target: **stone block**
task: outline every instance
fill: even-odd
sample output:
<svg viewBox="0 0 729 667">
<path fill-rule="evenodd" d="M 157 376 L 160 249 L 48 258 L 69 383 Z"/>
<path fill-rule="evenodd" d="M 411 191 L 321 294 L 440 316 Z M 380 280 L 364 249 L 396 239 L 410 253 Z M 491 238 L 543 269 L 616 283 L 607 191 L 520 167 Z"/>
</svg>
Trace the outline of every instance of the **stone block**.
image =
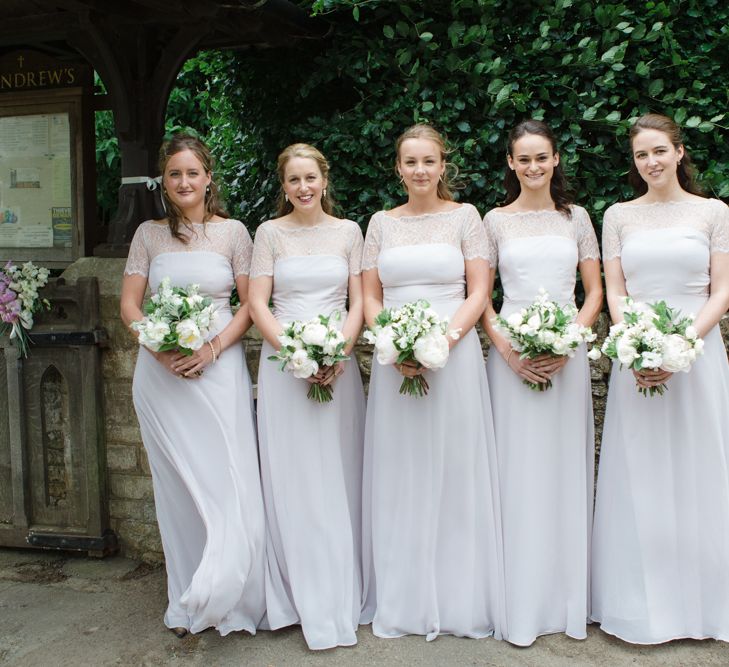
<svg viewBox="0 0 729 667">
<path fill-rule="evenodd" d="M 138 347 L 136 344 L 133 348 L 119 347 L 112 347 L 111 349 L 105 350 L 102 359 L 102 376 L 106 379 L 118 380 L 125 379 L 131 383 L 134 373 L 137 357 Z"/>
<path fill-rule="evenodd" d="M 110 474 L 110 481 L 111 497 L 117 499 L 126 499 L 137 500 L 144 499 L 149 500 L 153 499 L 153 490 L 151 478 L 147 476 L 117 473 L 112 471 Z"/>
<path fill-rule="evenodd" d="M 80 277 L 91 276 L 98 278 L 100 296 L 119 295 L 126 259 L 118 258 L 83 257 L 76 260 L 63 272 L 62 276 L 68 283 L 75 283 Z"/>
<path fill-rule="evenodd" d="M 107 467 L 110 471 L 135 471 L 139 469 L 137 453 L 137 447 L 134 445 L 112 445 L 107 447 L 106 453 Z"/>
<path fill-rule="evenodd" d="M 145 554 L 155 553 L 162 554 L 162 546 L 157 523 L 149 523 L 133 520 L 121 520 L 116 523 L 116 530 L 121 540 L 124 554 L 127 558 L 131 557 L 134 558 L 141 557 Z M 144 560 L 154 560 L 148 557 Z"/>
</svg>

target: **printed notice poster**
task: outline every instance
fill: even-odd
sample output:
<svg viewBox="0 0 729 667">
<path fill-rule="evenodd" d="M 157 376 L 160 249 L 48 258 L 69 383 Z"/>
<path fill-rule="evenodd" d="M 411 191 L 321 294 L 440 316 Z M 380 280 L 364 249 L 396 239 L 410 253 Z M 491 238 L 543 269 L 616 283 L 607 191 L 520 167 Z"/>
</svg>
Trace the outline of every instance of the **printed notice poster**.
<svg viewBox="0 0 729 667">
<path fill-rule="evenodd" d="M 0 248 L 72 248 L 73 231 L 70 148 L 70 126 L 68 113 L 51 113 L 0 117 Z"/>
</svg>

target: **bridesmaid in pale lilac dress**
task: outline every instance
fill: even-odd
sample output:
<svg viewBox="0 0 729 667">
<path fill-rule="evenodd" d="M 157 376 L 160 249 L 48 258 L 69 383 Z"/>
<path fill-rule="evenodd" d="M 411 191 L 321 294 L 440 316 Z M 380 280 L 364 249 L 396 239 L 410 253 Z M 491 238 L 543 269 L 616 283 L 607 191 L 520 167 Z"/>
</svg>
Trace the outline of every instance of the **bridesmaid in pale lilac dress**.
<svg viewBox="0 0 729 667">
<path fill-rule="evenodd" d="M 452 342 L 447 366 L 434 373 L 407 363 L 388 366 L 373 365 L 367 410 L 363 500 L 364 554 L 367 600 L 363 620 L 372 620 L 374 634 L 386 638 L 418 633 L 431 640 L 442 634 L 472 637 L 500 636 L 503 608 L 500 592 L 500 535 L 493 425 L 489 408 L 489 393 L 479 340 L 474 327 L 486 304 L 487 248 L 480 217 L 473 205 L 454 203 L 446 178 L 446 150 L 441 136 L 431 126 L 419 125 L 409 129 L 398 139 L 396 168 L 409 197 L 404 205 L 374 214 L 367 230 L 363 263 L 366 319 L 371 326 L 382 307 L 393 307 L 419 299 L 427 299 L 439 315 L 450 317 L 450 328 L 460 330 L 460 340 Z M 403 377 L 424 373 L 430 386 L 428 395 L 418 398 L 397 393 Z"/>
<path fill-rule="evenodd" d="M 126 265 L 121 295 L 121 314 L 125 325 L 143 319 L 142 305 L 147 285 L 154 293 L 165 276 L 177 287 L 198 283 L 201 295 L 211 297 L 217 308 L 217 319 L 208 341 L 188 358 L 176 351 L 156 352 L 140 347 L 133 382 L 134 403 L 152 474 L 156 511 L 164 550 L 168 581 L 168 607 L 163 621 L 179 636 L 215 626 L 221 634 L 243 629 L 253 634 L 264 613 L 264 520 L 250 382 L 240 339 L 251 323 L 246 300 L 252 243 L 243 223 L 229 219 L 219 204 L 209 151 L 197 138 L 178 134 L 162 148 L 160 166 L 167 219 L 142 223 L 134 235 Z M 230 309 L 230 294 L 236 285 L 242 305 L 234 316 Z"/>
<path fill-rule="evenodd" d="M 606 631 L 632 643 L 653 644 L 680 638 L 712 638 L 729 641 L 729 387 L 729 366 L 718 323 L 729 307 L 729 210 L 723 202 L 700 196 L 691 176 L 691 165 L 677 125 L 669 118 L 651 113 L 638 119 L 630 133 L 633 162 L 629 178 L 639 197 L 610 207 L 604 217 L 603 250 L 608 301 L 613 322 L 621 321 L 621 299 L 628 294 L 636 300 L 651 303 L 661 300 L 685 314 L 696 314 L 695 326 L 705 343 L 704 353 L 687 372 L 673 375 L 660 369 L 636 372 L 613 365 L 602 443 L 593 536 L 592 617 Z M 665 394 L 645 397 L 636 390 L 666 383 Z"/>
<path fill-rule="evenodd" d="M 362 606 L 361 540 L 361 485 L 365 396 L 356 359 L 323 368 L 310 381 L 333 386 L 333 401 L 321 404 L 307 398 L 309 382 L 279 370 L 279 364 L 266 359 L 281 346 L 277 338 L 286 323 L 339 312 L 343 335 L 348 341 L 344 353 L 351 354 L 363 324 L 360 268 L 363 238 L 357 223 L 333 217 L 328 164 L 319 151 L 307 144 L 295 144 L 284 150 L 278 158 L 278 173 L 281 184 L 280 217 L 263 223 L 256 232 L 249 291 L 252 316 L 264 338 L 258 377 L 258 420 L 262 476 L 267 519 L 266 626 L 274 629 L 300 623 L 309 649 L 324 649 L 355 644 Z"/>
<path fill-rule="evenodd" d="M 590 374 L 584 345 L 576 350 L 574 357 L 542 355 L 534 359 L 521 359 L 505 337 L 493 328 L 494 308 L 489 300 L 482 322 L 492 342 L 487 367 L 496 436 L 503 533 L 506 607 L 505 639 L 517 645 L 530 645 L 539 635 L 560 632 L 584 640 L 588 615 L 589 551 L 592 516 L 594 465 L 594 437 Z M 602 288 L 597 240 L 587 211 L 571 202 L 552 131 L 542 121 L 526 120 L 514 128 L 508 138 L 505 206 L 490 211 L 484 218 L 492 251 L 488 293 L 492 292 L 497 265 L 504 292 L 501 314 L 504 318 L 533 302 L 541 287 L 560 305 L 574 304 L 576 275 L 579 270 L 585 296 L 576 321 L 591 327 L 602 307 Z M 535 383 L 551 380 L 552 388 L 537 392 L 524 384 L 524 380 Z"/>
</svg>

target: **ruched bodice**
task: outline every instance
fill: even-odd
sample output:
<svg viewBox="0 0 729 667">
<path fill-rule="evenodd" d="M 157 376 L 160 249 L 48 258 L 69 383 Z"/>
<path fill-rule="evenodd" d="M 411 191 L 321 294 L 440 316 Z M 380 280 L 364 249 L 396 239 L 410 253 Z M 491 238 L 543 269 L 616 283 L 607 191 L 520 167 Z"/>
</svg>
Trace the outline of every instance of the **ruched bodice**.
<svg viewBox="0 0 729 667">
<path fill-rule="evenodd" d="M 626 239 L 622 249 L 621 262 L 626 282 L 626 290 L 635 300 L 651 302 L 663 299 L 673 306 L 681 308 L 689 308 L 695 313 L 708 298 L 710 281 L 709 267 L 710 263 L 709 240 L 700 232 L 690 227 L 676 227 L 667 229 L 655 229 L 635 232 Z"/>
<path fill-rule="evenodd" d="M 378 270 L 383 289 L 384 307 L 395 307 L 419 299 L 427 299 L 435 310 L 443 315 L 452 315 L 465 297 L 464 259 L 459 249 L 447 244 L 431 244 L 433 245 L 401 246 L 383 250 L 380 256 Z"/>
<path fill-rule="evenodd" d="M 230 305 L 230 296 L 235 283 L 229 260 L 217 253 L 206 251 L 194 251 L 185 253 L 169 252 L 156 255 L 150 264 L 148 281 L 152 292 L 156 292 L 162 279 L 169 277 L 172 285 L 184 288 L 191 284 L 198 284 L 201 295 L 211 297 L 216 310 L 217 318 L 211 330 L 211 338 L 226 326 L 232 317 Z"/>
<path fill-rule="evenodd" d="M 279 321 L 288 322 L 295 320 L 307 320 L 320 315 L 329 315 L 335 311 L 345 314 L 349 276 L 348 263 L 341 257 L 329 255 L 290 257 L 277 261 L 274 268 L 274 277 L 272 298 L 274 315 Z"/>
</svg>

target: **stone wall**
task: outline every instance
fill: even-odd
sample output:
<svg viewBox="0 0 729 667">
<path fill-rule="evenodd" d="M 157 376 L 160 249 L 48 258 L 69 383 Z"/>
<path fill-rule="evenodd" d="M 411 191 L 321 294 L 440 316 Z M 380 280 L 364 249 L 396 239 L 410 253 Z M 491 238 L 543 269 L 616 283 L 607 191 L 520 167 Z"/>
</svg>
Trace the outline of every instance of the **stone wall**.
<svg viewBox="0 0 729 667">
<path fill-rule="evenodd" d="M 121 321 L 119 315 L 119 295 L 125 259 L 83 258 L 74 263 L 62 276 L 71 283 L 81 276 L 98 276 L 100 291 L 102 324 L 109 333 L 110 346 L 103 354 L 103 368 L 105 415 L 105 435 L 110 498 L 111 526 L 120 539 L 121 551 L 125 556 L 150 561 L 161 561 L 162 551 L 155 515 L 153 492 L 148 461 L 142 443 L 132 400 L 132 381 L 138 345 Z M 591 362 L 591 369 L 596 429 L 596 446 L 599 452 L 600 438 L 604 414 L 610 365 L 607 359 Z M 245 337 L 244 344 L 252 378 L 256 378 L 261 344 L 260 336 L 254 328 Z M 368 381 L 371 364 L 371 347 L 360 340 L 354 350 L 366 385 Z M 608 328 L 607 316 L 603 312 L 595 329 L 601 339 L 606 335 Z M 729 316 L 722 321 L 723 339 L 729 343 Z M 489 339 L 481 332 L 484 356 L 488 355 Z"/>
</svg>

